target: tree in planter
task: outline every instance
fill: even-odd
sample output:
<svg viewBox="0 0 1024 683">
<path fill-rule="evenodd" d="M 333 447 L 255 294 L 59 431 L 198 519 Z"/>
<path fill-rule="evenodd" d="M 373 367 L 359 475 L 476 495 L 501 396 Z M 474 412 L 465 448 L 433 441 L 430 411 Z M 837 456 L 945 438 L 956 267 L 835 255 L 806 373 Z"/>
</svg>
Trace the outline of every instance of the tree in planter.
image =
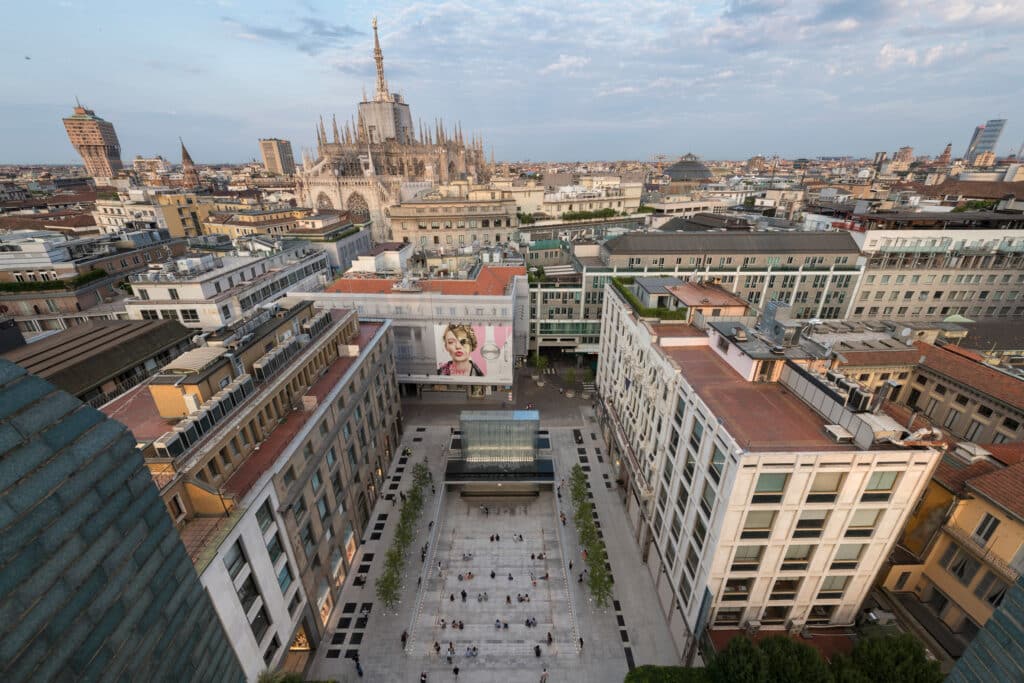
<svg viewBox="0 0 1024 683">
<path fill-rule="evenodd" d="M 574 368 L 570 368 L 565 372 L 565 377 L 566 383 L 568 388 L 573 388 L 575 384 L 576 380 L 576 372 Z"/>
<path fill-rule="evenodd" d="M 542 355 L 538 352 L 535 357 L 535 366 L 539 373 L 543 374 L 544 370 L 549 366 L 549 362 L 546 356 Z"/>
<path fill-rule="evenodd" d="M 704 668 L 689 668 L 669 666 L 642 665 L 627 673 L 623 683 L 706 683 L 707 677 Z"/>
<path fill-rule="evenodd" d="M 582 381 L 585 384 L 589 384 L 593 383 L 594 379 L 594 374 L 592 369 L 588 366 L 583 370 Z"/>
</svg>

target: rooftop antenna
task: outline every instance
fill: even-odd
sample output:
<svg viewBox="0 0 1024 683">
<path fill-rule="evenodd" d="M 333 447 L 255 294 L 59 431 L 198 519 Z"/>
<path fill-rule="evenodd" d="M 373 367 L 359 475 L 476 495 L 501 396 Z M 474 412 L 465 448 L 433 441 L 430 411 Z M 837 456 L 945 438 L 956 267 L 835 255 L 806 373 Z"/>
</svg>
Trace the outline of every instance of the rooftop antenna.
<svg viewBox="0 0 1024 683">
<path fill-rule="evenodd" d="M 75 103 L 77 108 L 82 108 L 82 106 L 77 95 L 75 95 Z"/>
</svg>

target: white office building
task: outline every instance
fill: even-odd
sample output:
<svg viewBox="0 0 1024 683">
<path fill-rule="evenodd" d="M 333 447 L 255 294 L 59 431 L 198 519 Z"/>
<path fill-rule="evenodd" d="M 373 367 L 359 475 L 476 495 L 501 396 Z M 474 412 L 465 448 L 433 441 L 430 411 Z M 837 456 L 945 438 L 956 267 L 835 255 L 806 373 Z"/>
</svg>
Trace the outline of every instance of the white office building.
<svg viewBox="0 0 1024 683">
<path fill-rule="evenodd" d="M 705 332 L 684 324 L 641 318 L 614 287 L 605 287 L 597 384 L 602 400 L 602 424 L 630 522 L 682 659 L 691 662 L 706 629 L 792 630 L 851 623 L 939 459 L 939 452 L 923 440 L 927 435 L 908 436 L 899 424 L 876 408 L 882 401 L 824 374 L 827 359 L 813 357 L 800 348 L 773 345 L 738 323 L 712 323 Z"/>
</svg>

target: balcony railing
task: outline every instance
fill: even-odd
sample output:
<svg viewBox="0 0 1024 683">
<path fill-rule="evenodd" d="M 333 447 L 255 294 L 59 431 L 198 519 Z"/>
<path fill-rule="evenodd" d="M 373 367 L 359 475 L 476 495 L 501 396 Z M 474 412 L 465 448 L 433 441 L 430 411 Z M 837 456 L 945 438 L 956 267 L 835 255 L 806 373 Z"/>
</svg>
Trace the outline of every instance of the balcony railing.
<svg viewBox="0 0 1024 683">
<path fill-rule="evenodd" d="M 944 525 L 943 530 L 952 537 L 964 548 L 1012 583 L 1017 581 L 1020 577 L 1020 573 L 1000 557 L 986 548 L 979 540 L 969 533 L 957 527 L 950 525 Z"/>
</svg>

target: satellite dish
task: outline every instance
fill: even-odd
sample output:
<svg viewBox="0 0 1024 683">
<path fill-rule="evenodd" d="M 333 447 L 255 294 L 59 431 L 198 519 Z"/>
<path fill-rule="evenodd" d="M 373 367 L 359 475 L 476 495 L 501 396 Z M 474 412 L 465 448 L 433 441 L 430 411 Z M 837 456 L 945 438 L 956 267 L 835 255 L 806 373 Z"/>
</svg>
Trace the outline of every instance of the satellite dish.
<svg viewBox="0 0 1024 683">
<path fill-rule="evenodd" d="M 902 337 L 908 337 L 910 336 L 912 332 L 911 328 L 907 327 L 905 327 L 900 330 L 899 335 Z"/>
</svg>

